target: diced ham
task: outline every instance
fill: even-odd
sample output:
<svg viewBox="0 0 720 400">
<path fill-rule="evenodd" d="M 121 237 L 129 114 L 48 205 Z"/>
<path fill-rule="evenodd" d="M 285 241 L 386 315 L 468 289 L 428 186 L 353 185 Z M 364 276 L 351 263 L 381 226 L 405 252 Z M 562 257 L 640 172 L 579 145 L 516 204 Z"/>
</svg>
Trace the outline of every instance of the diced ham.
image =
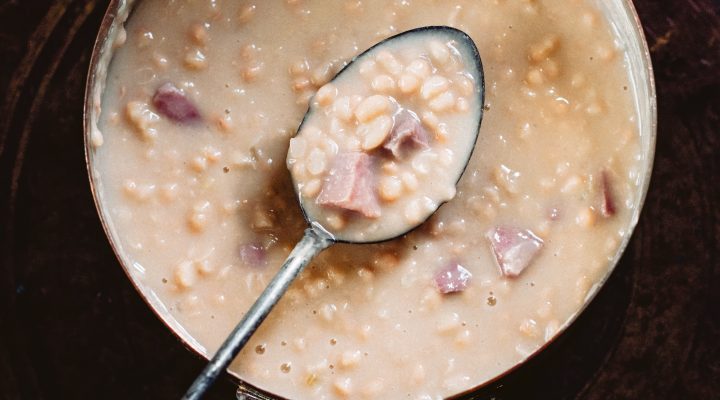
<svg viewBox="0 0 720 400">
<path fill-rule="evenodd" d="M 435 273 L 434 278 L 434 283 L 438 291 L 443 294 L 458 292 L 465 290 L 467 287 L 472 275 L 468 270 L 456 262 L 452 262 Z"/>
<path fill-rule="evenodd" d="M 403 110 L 395 116 L 395 121 L 394 126 L 387 140 L 382 146 L 388 150 L 397 158 L 402 158 L 408 149 L 424 149 L 429 147 L 429 135 L 418 118 L 407 110 Z"/>
<path fill-rule="evenodd" d="M 535 235 L 529 230 L 522 230 L 512 227 L 500 226 L 488 232 L 487 236 L 489 240 L 498 265 L 503 276 L 512 277 L 517 277 L 528 267 L 543 246 L 543 241 Z"/>
<path fill-rule="evenodd" d="M 241 245 L 239 250 L 240 258 L 245 265 L 256 268 L 265 266 L 267 263 L 267 254 L 266 250 L 262 245 L 255 243 L 249 243 Z"/>
<path fill-rule="evenodd" d="M 554 208 L 551 208 L 548 214 L 549 214 L 549 219 L 552 221 L 556 221 L 560 219 L 561 217 L 560 209 L 556 207 L 552 207 Z"/>
<path fill-rule="evenodd" d="M 601 174 L 601 197 L 602 195 L 600 208 L 602 216 L 606 218 L 612 217 L 616 212 L 616 208 L 613 190 L 612 189 L 611 178 L 609 173 L 607 170 L 603 170 Z"/>
<path fill-rule="evenodd" d="M 176 122 L 184 124 L 190 123 L 200 119 L 200 114 L 197 108 L 186 96 L 182 91 L 169 82 L 159 87 L 154 94 L 152 101 L 154 106 L 160 114 Z"/>
<path fill-rule="evenodd" d="M 381 214 L 381 208 L 374 187 L 374 175 L 372 169 L 372 157 L 365 153 L 357 152 L 339 153 L 333 161 L 328 176 L 323 183 L 320 194 L 317 199 L 317 204 L 332 206 L 346 210 L 358 212 L 369 218 L 378 218 Z"/>
</svg>

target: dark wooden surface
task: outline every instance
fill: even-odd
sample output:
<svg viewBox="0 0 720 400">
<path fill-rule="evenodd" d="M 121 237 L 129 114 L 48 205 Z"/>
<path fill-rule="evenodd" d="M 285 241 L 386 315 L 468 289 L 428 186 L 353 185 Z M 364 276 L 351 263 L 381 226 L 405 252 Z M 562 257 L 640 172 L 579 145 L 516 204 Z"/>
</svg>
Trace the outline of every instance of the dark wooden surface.
<svg viewBox="0 0 720 400">
<path fill-rule="evenodd" d="M 177 341 L 139 298 L 119 266 L 103 234 L 91 198 L 84 164 L 81 119 L 84 81 L 92 45 L 106 2 L 89 0 L 0 0 L 0 229 L 0 399 L 177 399 L 203 364 Z M 603 290 L 574 326 L 537 358 L 479 394 L 480 398 L 515 399 L 707 399 L 720 398 L 720 207 L 718 186 L 720 182 L 720 3 L 716 0 L 637 0 L 637 6 L 651 47 L 658 87 L 659 123 L 656 159 L 651 186 L 639 225 L 624 257 Z M 231 382 L 223 381 L 207 398 L 230 399 L 235 390 Z"/>
</svg>

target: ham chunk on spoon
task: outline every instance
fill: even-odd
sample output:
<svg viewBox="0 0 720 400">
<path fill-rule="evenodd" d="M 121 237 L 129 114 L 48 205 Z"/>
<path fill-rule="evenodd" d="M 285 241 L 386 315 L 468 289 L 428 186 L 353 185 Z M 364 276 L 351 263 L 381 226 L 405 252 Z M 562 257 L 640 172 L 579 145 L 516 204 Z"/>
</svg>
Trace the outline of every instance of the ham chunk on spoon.
<svg viewBox="0 0 720 400">
<path fill-rule="evenodd" d="M 543 241 L 535 235 L 529 230 L 523 230 L 512 227 L 500 226 L 488 232 L 487 236 L 489 240 L 498 265 L 503 276 L 510 277 L 517 277 L 530 265 L 543 246 Z"/>
<path fill-rule="evenodd" d="M 372 157 L 366 153 L 356 152 L 338 153 L 333 162 L 328 177 L 324 182 L 317 200 L 317 204 L 333 206 L 342 209 L 357 212 L 369 218 L 378 218 L 381 214 L 381 210 L 374 186 L 374 174 L 372 170 Z"/>
<path fill-rule="evenodd" d="M 407 110 L 403 110 L 395 116 L 395 122 L 394 127 L 383 147 L 391 152 L 394 157 L 399 159 L 403 158 L 408 149 L 425 149 L 429 147 L 429 135 L 419 120 L 414 114 Z"/>
</svg>

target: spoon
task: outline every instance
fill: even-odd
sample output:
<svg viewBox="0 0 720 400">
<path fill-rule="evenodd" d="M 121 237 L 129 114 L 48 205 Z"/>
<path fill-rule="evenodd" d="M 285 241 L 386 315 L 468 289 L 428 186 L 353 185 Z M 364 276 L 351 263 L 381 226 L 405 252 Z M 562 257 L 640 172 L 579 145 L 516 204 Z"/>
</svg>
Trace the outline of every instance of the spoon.
<svg viewBox="0 0 720 400">
<path fill-rule="evenodd" d="M 444 176 L 438 176 L 417 195 L 426 200 L 424 207 L 417 210 L 412 219 L 399 219 L 395 209 L 381 214 L 374 203 L 369 207 L 330 192 L 333 185 L 347 189 L 348 180 L 341 176 L 346 167 L 331 168 L 320 195 L 314 197 L 301 194 L 304 183 L 302 178 L 293 173 L 294 186 L 305 219 L 309 226 L 278 272 L 221 346 L 205 368 L 182 397 L 187 400 L 200 399 L 207 390 L 243 348 L 293 281 L 317 254 L 337 242 L 365 244 L 391 240 L 407 233 L 422 224 L 445 202 L 454 197 L 454 190 L 470 159 L 478 136 L 484 106 L 484 76 L 480 56 L 472 39 L 462 31 L 447 26 L 428 26 L 407 31 L 383 40 L 351 60 L 330 82 L 340 87 L 359 78 L 362 62 L 377 56 L 385 50 L 400 54 L 413 46 L 425 46 L 432 42 L 450 44 L 437 57 L 444 58 L 446 49 L 463 62 L 465 75 L 472 84 L 468 101 L 470 106 L 457 127 L 463 128 L 451 133 L 456 156 Z M 399 163 L 406 162 L 399 145 L 381 148 L 368 139 L 363 142 L 362 147 L 373 147 L 364 153 L 353 152 L 347 158 L 359 162 L 369 159 L 367 154 L 381 154 L 386 157 L 396 156 Z M 310 127 L 323 117 L 318 102 L 313 100 L 294 139 L 309 136 Z M 398 103 L 393 105 L 393 126 L 398 125 L 403 118 L 413 120 L 420 126 L 419 117 Z M 351 221 L 342 227 L 327 223 L 326 214 L 339 211 Z M 404 143 L 403 147 L 426 147 L 418 137 L 413 143 L 412 136 L 410 142 Z M 350 193 L 354 196 L 358 182 L 362 183 L 362 178 L 353 178 Z M 436 193 L 443 182 L 451 188 L 451 192 Z M 295 160 L 288 154 L 288 165 L 291 170 Z M 390 143 L 394 139 L 391 135 L 384 143 Z M 425 96 L 422 91 L 416 96 Z"/>
</svg>

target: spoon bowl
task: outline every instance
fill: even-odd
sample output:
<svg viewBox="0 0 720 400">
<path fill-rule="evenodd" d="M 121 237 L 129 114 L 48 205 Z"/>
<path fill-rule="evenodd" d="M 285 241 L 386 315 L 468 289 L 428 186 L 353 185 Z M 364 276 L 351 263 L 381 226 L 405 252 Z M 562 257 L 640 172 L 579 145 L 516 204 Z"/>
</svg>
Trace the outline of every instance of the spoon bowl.
<svg viewBox="0 0 720 400">
<path fill-rule="evenodd" d="M 453 153 L 452 163 L 442 176 L 434 176 L 431 184 L 418 190 L 416 197 L 428 197 L 430 205 L 411 221 L 404 220 L 403 211 L 393 205 L 400 204 L 399 200 L 384 208 L 381 217 L 365 218 L 357 213 L 347 216 L 347 226 L 340 229 L 323 221 L 329 209 L 321 205 L 313 198 L 302 193 L 306 183 L 301 181 L 294 167 L 300 160 L 292 155 L 293 143 L 299 140 L 310 142 L 304 138 L 321 130 L 325 132 L 335 129 L 333 119 L 338 112 L 334 110 L 343 100 L 339 93 L 335 103 L 323 107 L 316 98 L 312 100 L 295 136 L 291 141 L 291 150 L 288 156 L 288 164 L 300 205 L 306 221 L 319 223 L 337 242 L 354 243 L 374 243 L 393 239 L 407 233 L 423 223 L 444 203 L 454 197 L 439 193 L 438 179 L 455 187 L 463 173 L 473 153 L 482 121 L 484 100 L 484 74 L 481 59 L 475 43 L 467 34 L 457 29 L 445 26 L 426 26 L 401 33 L 380 42 L 355 57 L 335 75 L 328 86 L 341 91 L 345 88 L 352 90 L 367 69 L 379 59 L 390 54 L 403 54 L 403 48 L 422 48 L 432 44 L 447 44 L 463 67 L 453 74 L 465 74 L 471 85 L 467 99 L 469 109 L 459 115 L 445 112 L 444 116 L 448 121 L 448 129 L 452 131 L 449 138 L 445 138 L 447 146 Z M 391 111 L 394 128 L 402 123 L 401 118 L 411 114 L 421 126 L 427 125 L 417 108 L 425 106 L 423 87 L 399 99 L 391 98 Z M 378 147 L 364 152 L 372 156 L 376 165 L 386 162 L 403 163 L 414 163 L 410 156 L 396 157 L 386 148 Z M 341 141 L 347 137 L 363 140 L 362 133 L 344 132 L 332 138 L 324 138 L 342 147 Z M 427 65 L 435 71 L 431 57 L 424 55 L 419 58 L 427 61 Z M 381 66 L 376 73 L 386 78 Z M 409 65 L 405 70 L 412 69 L 416 65 Z M 398 78 L 398 85 L 404 77 Z M 311 147 L 304 143 L 302 147 Z M 328 175 L 333 175 L 332 168 Z M 432 81 L 426 77 L 425 82 Z M 322 125 L 323 118 L 327 123 Z M 336 151 L 343 153 L 342 148 Z"/>
</svg>

